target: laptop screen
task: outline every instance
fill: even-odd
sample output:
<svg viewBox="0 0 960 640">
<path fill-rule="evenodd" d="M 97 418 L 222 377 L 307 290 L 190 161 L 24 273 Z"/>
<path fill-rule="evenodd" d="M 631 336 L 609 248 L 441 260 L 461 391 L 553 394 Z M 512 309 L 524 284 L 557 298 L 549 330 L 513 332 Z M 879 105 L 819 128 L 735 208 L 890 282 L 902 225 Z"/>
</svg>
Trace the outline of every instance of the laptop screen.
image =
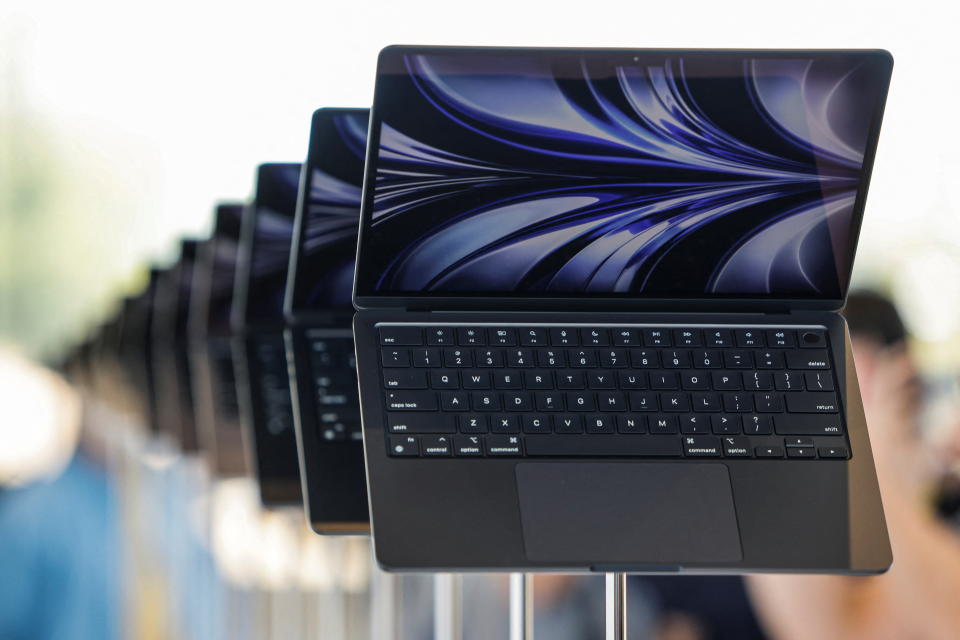
<svg viewBox="0 0 960 640">
<path fill-rule="evenodd" d="M 307 164 L 306 180 L 300 202 L 298 243 L 291 306 L 293 312 L 352 310 L 351 297 L 352 293 L 369 113 L 369 109 L 321 109 L 314 114 Z"/>
<path fill-rule="evenodd" d="M 209 251 L 209 309 L 207 327 L 211 332 L 226 333 L 230 331 L 230 321 L 239 248 L 240 229 L 243 211 L 243 206 L 239 204 L 222 204 L 217 207 L 215 227 Z"/>
<path fill-rule="evenodd" d="M 842 299 L 846 291 L 892 62 L 886 52 L 789 52 L 454 49 L 394 47 L 381 52 L 374 105 L 357 288 L 357 296 L 469 296 L 793 299 Z"/>
<path fill-rule="evenodd" d="M 262 324 L 283 323 L 283 299 L 292 241 L 293 225 L 301 167 L 300 163 L 273 163 L 261 165 L 258 169 L 256 189 L 253 204 L 252 233 L 250 237 L 248 282 L 243 312 L 247 323 Z"/>
</svg>

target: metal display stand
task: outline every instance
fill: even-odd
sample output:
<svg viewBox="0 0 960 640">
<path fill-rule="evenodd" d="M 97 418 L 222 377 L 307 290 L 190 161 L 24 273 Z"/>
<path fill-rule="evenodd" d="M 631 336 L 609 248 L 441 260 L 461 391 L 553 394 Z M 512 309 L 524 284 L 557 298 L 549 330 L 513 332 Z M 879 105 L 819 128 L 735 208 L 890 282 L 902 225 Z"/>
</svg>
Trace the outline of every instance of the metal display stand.
<svg viewBox="0 0 960 640">
<path fill-rule="evenodd" d="M 526 573 L 511 573 L 509 580 L 509 640 L 534 640 L 534 604 L 533 597 L 534 575 Z"/>
<path fill-rule="evenodd" d="M 605 573 L 605 615 L 606 623 L 605 640 L 627 640 L 627 573 Z"/>
<path fill-rule="evenodd" d="M 434 575 L 434 640 L 462 640 L 462 576 L 458 574 L 439 573 Z"/>
<path fill-rule="evenodd" d="M 388 573 L 379 569 L 374 562 L 371 568 L 371 636 L 372 640 L 393 640 L 401 636 L 399 616 L 400 604 L 400 576 Z"/>
</svg>

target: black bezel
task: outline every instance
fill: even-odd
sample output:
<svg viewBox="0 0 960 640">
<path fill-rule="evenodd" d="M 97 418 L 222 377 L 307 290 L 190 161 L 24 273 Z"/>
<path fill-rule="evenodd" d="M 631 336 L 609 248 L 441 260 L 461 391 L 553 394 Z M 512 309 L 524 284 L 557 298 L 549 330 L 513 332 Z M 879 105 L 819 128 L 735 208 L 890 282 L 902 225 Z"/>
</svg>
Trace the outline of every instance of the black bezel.
<svg viewBox="0 0 960 640">
<path fill-rule="evenodd" d="M 306 206 L 309 195 L 309 175 L 323 153 L 321 137 L 324 128 L 334 116 L 343 115 L 369 113 L 369 108 L 350 108 L 326 107 L 315 110 L 312 115 L 309 145 L 305 160 L 302 165 L 294 222 L 293 234 L 284 300 L 284 316 L 289 324 L 315 323 L 348 325 L 353 314 L 353 308 L 332 309 L 328 312 L 312 310 L 296 310 L 293 305 L 296 289 L 296 277 Z"/>
<path fill-rule="evenodd" d="M 527 292 L 493 296 L 483 294 L 450 296 L 430 295 L 379 295 L 369 291 L 360 291 L 358 286 L 363 240 L 372 215 L 372 185 L 375 180 L 376 151 L 380 136 L 380 123 L 377 114 L 381 88 L 377 86 L 370 117 L 357 256 L 357 269 L 354 280 L 353 303 L 357 309 L 384 308 L 400 308 L 424 310 L 461 310 L 497 308 L 503 310 L 546 309 L 570 309 L 572 305 L 585 309 L 624 310 L 698 310 L 775 311 L 784 309 L 839 310 L 844 305 L 850 281 L 850 273 L 840 274 L 843 297 L 836 299 L 715 296 L 699 298 L 643 298 L 628 294 L 599 297 L 585 295 L 564 297 L 544 296 Z M 770 56 L 795 55 L 817 56 L 854 54 L 875 57 L 879 64 L 886 64 L 886 81 L 883 85 L 870 128 L 869 143 L 863 160 L 862 179 L 854 209 L 849 251 L 851 273 L 862 224 L 862 220 L 893 63 L 893 56 L 884 49 L 634 49 L 610 48 L 475 47 L 391 45 L 381 50 L 377 64 L 377 77 L 381 74 L 387 58 L 391 56 L 434 52 L 471 54 L 534 53 L 625 55 L 683 55 L 698 54 Z"/>
</svg>

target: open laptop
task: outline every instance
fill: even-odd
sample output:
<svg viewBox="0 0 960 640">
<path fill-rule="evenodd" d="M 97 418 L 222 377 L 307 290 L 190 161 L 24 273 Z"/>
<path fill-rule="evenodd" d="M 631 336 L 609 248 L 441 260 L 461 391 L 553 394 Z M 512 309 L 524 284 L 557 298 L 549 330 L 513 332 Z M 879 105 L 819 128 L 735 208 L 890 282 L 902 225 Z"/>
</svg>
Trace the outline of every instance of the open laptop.
<svg viewBox="0 0 960 640">
<path fill-rule="evenodd" d="M 369 109 L 319 109 L 313 115 L 308 156 L 301 181 L 286 299 L 286 339 L 305 507 L 310 524 L 319 534 L 369 533 L 369 524 L 351 320 L 354 312 L 351 302 Z"/>
<path fill-rule="evenodd" d="M 210 238 L 199 246 L 194 273 L 189 322 L 190 352 L 197 427 L 203 450 L 209 461 L 211 469 L 218 476 L 244 475 L 247 471 L 239 418 L 231 342 L 230 315 L 233 300 L 241 223 L 244 205 L 237 203 L 222 203 L 216 207 L 213 233 Z"/>
<path fill-rule="evenodd" d="M 300 163 L 268 163 L 258 166 L 253 200 L 246 210 L 242 228 L 232 325 L 235 331 L 234 350 L 239 403 L 246 444 L 259 485 L 262 502 L 267 506 L 300 504 L 301 496 L 290 389 L 283 339 L 283 304 L 301 167 Z"/>
<path fill-rule="evenodd" d="M 194 412 L 193 386 L 188 352 L 187 333 L 193 273 L 199 239 L 185 239 L 181 241 L 179 260 L 172 266 L 158 275 L 155 303 L 155 314 L 151 329 L 153 341 L 154 365 L 158 419 L 160 431 L 169 435 L 184 453 L 196 453 L 199 449 Z"/>
<path fill-rule="evenodd" d="M 372 525 L 377 558 L 388 569 L 877 573 L 889 567 L 891 554 L 845 323 L 838 312 L 845 300 L 892 64 L 884 51 L 587 50 L 390 47 L 379 58 L 367 158 L 355 290 L 355 336 Z"/>
</svg>

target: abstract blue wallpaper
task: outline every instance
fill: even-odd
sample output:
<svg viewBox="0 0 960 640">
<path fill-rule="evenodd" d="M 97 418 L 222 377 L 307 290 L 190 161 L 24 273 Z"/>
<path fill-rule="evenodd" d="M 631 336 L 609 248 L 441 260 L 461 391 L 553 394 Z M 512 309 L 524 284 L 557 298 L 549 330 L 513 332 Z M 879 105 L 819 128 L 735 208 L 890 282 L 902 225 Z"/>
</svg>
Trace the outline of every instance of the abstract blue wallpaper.
<svg viewBox="0 0 960 640">
<path fill-rule="evenodd" d="M 701 54 L 617 56 L 489 52 L 482 54 L 454 53 L 398 54 L 394 70 L 378 77 L 376 116 L 380 124 L 371 215 L 365 235 L 360 287 L 367 293 L 483 294 L 488 293 L 754 297 L 841 297 L 849 275 L 857 224 L 853 213 L 887 80 L 883 65 L 871 54 L 788 57 Z"/>
<path fill-rule="evenodd" d="M 296 268 L 293 306 L 295 310 L 325 311 L 350 308 L 352 294 L 369 112 L 365 110 L 327 110 L 316 115 L 308 160 L 309 190 L 307 197 Z"/>
</svg>

